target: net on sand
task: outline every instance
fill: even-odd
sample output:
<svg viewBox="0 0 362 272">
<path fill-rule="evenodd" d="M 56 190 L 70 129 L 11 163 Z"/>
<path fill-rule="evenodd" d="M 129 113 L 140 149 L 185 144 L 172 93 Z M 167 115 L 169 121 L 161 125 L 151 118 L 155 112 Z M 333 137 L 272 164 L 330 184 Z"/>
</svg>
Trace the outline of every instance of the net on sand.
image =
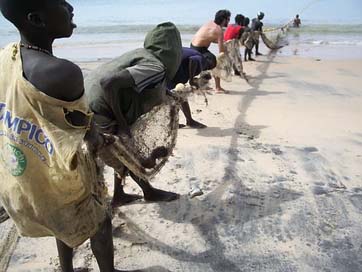
<svg viewBox="0 0 362 272">
<path fill-rule="evenodd" d="M 168 95 L 166 101 L 162 104 L 154 107 L 150 111 L 143 115 L 132 125 L 131 129 L 132 139 L 126 139 L 115 136 L 115 142 L 98 151 L 98 155 L 105 164 L 113 168 L 116 172 L 120 174 L 124 172 L 124 166 L 137 176 L 145 180 L 149 180 L 157 174 L 165 164 L 172 153 L 173 148 L 175 147 L 179 123 L 178 115 L 181 103 L 185 101 L 186 97 L 193 93 L 193 89 L 189 86 L 185 86 L 181 83 Z M 142 158 L 149 158 L 154 150 L 159 147 L 163 147 L 167 150 L 167 154 L 163 157 L 156 160 L 156 165 L 152 168 L 146 168 L 142 163 Z"/>
</svg>

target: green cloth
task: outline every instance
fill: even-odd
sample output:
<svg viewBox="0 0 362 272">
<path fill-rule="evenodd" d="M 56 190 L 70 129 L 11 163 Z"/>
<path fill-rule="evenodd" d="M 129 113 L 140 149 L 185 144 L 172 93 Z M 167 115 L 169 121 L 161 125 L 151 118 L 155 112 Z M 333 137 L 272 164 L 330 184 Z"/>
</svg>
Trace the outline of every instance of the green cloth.
<svg viewBox="0 0 362 272">
<path fill-rule="evenodd" d="M 164 65 L 166 69 L 166 76 L 169 81 L 173 79 L 181 63 L 182 51 L 182 44 L 180 34 L 177 28 L 171 23 L 167 22 L 159 25 L 153 30 L 148 33 L 145 39 L 144 48 L 146 49 L 158 58 Z"/>
<path fill-rule="evenodd" d="M 169 79 L 173 78 L 176 73 L 181 61 L 181 49 L 182 47 L 180 33 L 174 24 L 168 22 L 157 26 L 147 34 L 144 44 L 144 48 L 140 48 L 126 53 L 119 57 L 109 62 L 102 65 L 90 73 L 85 80 L 85 89 L 91 109 L 95 112 L 95 121 L 106 131 L 112 132 L 117 125 L 117 115 L 122 114 L 130 126 L 142 115 L 163 102 L 166 94 L 166 84 Z M 153 63 L 164 67 L 166 77 L 158 84 L 146 89 L 139 93 L 133 88 L 124 89 L 107 96 L 100 85 L 100 81 L 103 77 L 111 75 L 124 69 L 136 65 L 141 65 L 145 63 Z"/>
</svg>

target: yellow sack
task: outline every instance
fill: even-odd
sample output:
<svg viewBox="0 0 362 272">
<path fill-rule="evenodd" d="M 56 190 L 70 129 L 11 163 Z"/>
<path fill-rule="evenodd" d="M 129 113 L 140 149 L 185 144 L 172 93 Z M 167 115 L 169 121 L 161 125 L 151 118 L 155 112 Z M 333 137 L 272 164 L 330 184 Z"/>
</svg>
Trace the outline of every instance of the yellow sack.
<svg viewBox="0 0 362 272">
<path fill-rule="evenodd" d="M 23 77 L 22 62 L 20 55 L 20 49 L 18 44 L 11 44 L 0 52 L 0 118 L 0 198 L 5 209 L 15 223 L 17 228 L 21 235 L 33 237 L 54 236 L 72 247 L 79 245 L 95 233 L 105 217 L 105 207 L 97 195 L 97 175 L 94 161 L 84 145 L 83 139 L 86 132 L 86 127 L 74 128 L 66 121 L 64 111 L 78 110 L 87 113 L 88 105 L 84 96 L 75 101 L 67 102 L 50 97 L 36 89 L 32 84 Z"/>
</svg>

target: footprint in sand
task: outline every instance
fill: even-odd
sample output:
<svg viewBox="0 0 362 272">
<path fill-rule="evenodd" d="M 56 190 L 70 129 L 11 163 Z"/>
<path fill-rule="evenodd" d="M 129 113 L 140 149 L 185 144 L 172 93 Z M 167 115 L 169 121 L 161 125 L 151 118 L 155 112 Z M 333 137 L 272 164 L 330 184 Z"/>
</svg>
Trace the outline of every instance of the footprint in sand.
<svg viewBox="0 0 362 272">
<path fill-rule="evenodd" d="M 317 152 L 320 151 L 315 147 L 307 147 L 303 148 L 303 152 L 304 151 L 308 153 Z"/>
<path fill-rule="evenodd" d="M 349 198 L 354 207 L 361 213 L 362 213 L 362 194 L 352 194 Z"/>
</svg>

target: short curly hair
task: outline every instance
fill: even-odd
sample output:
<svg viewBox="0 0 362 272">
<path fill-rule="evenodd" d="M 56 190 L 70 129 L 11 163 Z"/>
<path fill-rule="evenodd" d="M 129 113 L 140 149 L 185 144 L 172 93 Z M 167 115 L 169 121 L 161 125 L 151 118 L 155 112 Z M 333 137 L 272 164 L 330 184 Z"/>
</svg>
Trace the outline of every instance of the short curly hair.
<svg viewBox="0 0 362 272">
<path fill-rule="evenodd" d="M 214 21 L 217 25 L 221 25 L 224 20 L 230 18 L 231 14 L 232 13 L 228 10 L 220 10 L 216 12 Z"/>
</svg>

